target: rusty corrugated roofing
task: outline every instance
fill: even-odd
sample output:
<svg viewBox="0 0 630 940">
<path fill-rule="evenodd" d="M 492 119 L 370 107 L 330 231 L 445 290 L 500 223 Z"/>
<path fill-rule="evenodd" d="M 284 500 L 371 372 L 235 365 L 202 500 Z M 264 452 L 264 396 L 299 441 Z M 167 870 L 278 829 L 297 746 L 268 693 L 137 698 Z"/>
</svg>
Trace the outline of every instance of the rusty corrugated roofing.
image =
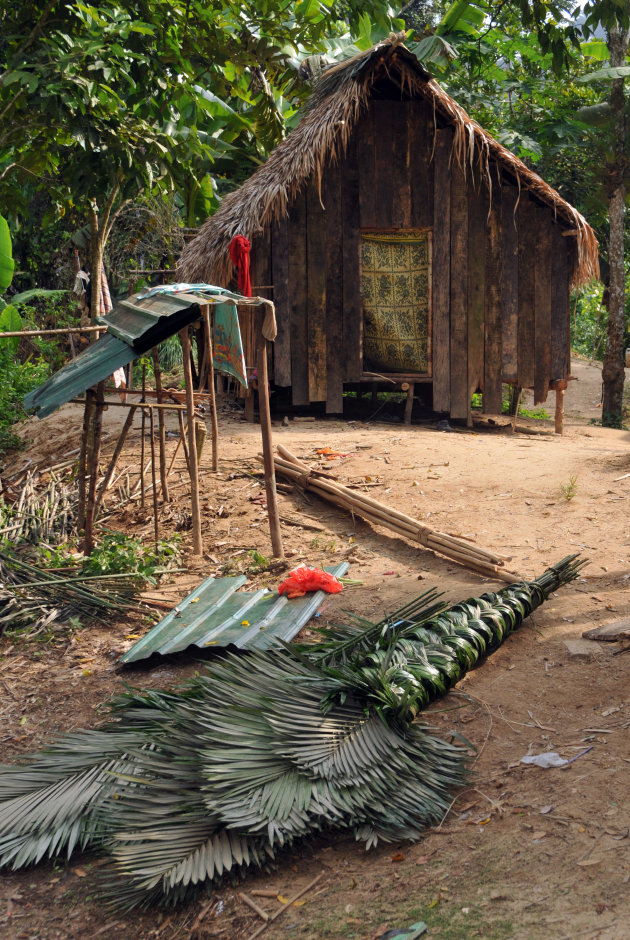
<svg viewBox="0 0 630 940">
<path fill-rule="evenodd" d="M 289 642 L 316 612 L 326 596 L 324 591 L 312 592 L 303 597 L 291 599 L 263 588 L 255 592 L 237 592 L 247 579 L 244 575 L 218 579 L 207 578 L 119 659 L 123 665 L 146 659 L 154 654 L 166 655 L 194 647 L 200 649 L 231 646 L 262 649 L 272 646 L 279 640 Z M 323 569 L 338 577 L 344 576 L 349 566 L 346 561 Z"/>
</svg>

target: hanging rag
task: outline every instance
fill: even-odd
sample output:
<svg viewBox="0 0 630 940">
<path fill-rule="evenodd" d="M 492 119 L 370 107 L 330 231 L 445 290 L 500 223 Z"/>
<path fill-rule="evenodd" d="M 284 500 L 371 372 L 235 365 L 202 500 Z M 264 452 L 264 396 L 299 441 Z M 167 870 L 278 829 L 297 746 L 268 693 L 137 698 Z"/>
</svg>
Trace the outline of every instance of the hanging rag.
<svg viewBox="0 0 630 940">
<path fill-rule="evenodd" d="M 108 315 L 113 308 L 113 306 L 104 267 L 101 263 L 100 296 L 100 302 L 101 314 L 103 317 Z M 126 389 L 126 376 L 123 368 L 118 368 L 113 374 L 114 385 L 118 389 Z"/>
<path fill-rule="evenodd" d="M 248 239 L 243 236 L 237 235 L 231 241 L 229 247 L 229 254 L 232 261 L 238 272 L 238 289 L 241 294 L 247 297 L 252 296 L 249 268 L 250 261 L 249 257 L 250 251 L 250 243 Z"/>
</svg>

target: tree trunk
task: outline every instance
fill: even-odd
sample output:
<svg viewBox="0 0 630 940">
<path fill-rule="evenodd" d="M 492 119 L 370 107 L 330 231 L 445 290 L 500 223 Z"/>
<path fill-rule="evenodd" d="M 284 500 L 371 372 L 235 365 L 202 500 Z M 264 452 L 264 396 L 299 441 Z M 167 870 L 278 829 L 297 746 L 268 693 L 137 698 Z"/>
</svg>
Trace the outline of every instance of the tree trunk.
<svg viewBox="0 0 630 940">
<path fill-rule="evenodd" d="M 609 267 L 609 312 L 607 342 L 602 374 L 603 384 L 602 425 L 610 427 L 621 427 L 623 410 L 624 364 L 625 290 L 624 225 L 626 189 L 624 179 L 626 166 L 624 78 L 613 80 L 611 85 L 610 102 L 614 125 L 614 161 L 610 171 L 609 204 L 609 220 L 610 230 L 608 255 Z M 611 29 L 608 36 L 608 44 L 611 66 L 616 67 L 624 64 L 628 47 L 629 31 L 616 28 Z"/>
<path fill-rule="evenodd" d="M 104 246 L 103 232 L 100 228 L 98 215 L 95 206 L 90 209 L 90 282 L 91 304 L 90 312 L 92 321 L 101 314 L 101 271 L 103 262 Z"/>
</svg>

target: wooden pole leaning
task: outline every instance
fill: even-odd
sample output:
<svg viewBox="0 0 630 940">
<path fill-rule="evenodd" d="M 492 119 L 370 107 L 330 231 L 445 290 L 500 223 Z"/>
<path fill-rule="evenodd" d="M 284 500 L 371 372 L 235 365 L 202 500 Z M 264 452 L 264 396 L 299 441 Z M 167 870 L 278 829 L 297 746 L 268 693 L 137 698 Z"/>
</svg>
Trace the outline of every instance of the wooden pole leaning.
<svg viewBox="0 0 630 940">
<path fill-rule="evenodd" d="M 94 528 L 96 493 L 102 436 L 102 417 L 104 405 L 104 382 L 99 382 L 96 388 L 95 401 L 89 445 L 86 454 L 86 467 L 88 479 L 85 507 L 85 517 L 83 551 L 85 555 L 90 554 L 94 546 Z"/>
<path fill-rule="evenodd" d="M 267 359 L 267 341 L 262 331 L 263 315 L 259 310 L 256 317 L 258 381 L 259 410 L 261 431 L 267 507 L 273 555 L 277 558 L 284 558 L 276 485 L 271 424 Z"/>
<path fill-rule="evenodd" d="M 165 426 L 165 419 L 163 409 L 158 409 L 159 447 L 160 469 L 160 478 L 162 494 L 162 498 L 164 502 L 169 502 L 169 495 L 166 468 L 166 448 L 165 441 L 166 437 Z M 157 398 L 159 404 L 163 403 L 161 372 L 157 347 L 154 347 L 152 351 Z"/>
<path fill-rule="evenodd" d="M 205 329 L 206 347 L 206 375 L 211 421 L 211 444 L 212 450 L 211 465 L 212 471 L 216 472 L 218 469 L 218 423 L 216 405 L 214 373 L 213 358 L 213 341 L 212 330 L 214 317 L 211 314 L 211 305 L 206 305 L 203 310 L 203 316 Z"/>
<path fill-rule="evenodd" d="M 179 332 L 182 348 L 185 382 L 188 428 L 188 464 L 191 486 L 192 529 L 193 551 L 194 555 L 201 555 L 203 550 L 202 537 L 197 455 L 194 422 L 194 405 L 193 384 L 191 362 L 191 346 L 187 327 Z"/>
<path fill-rule="evenodd" d="M 129 430 L 133 422 L 137 406 L 133 405 L 129 408 L 127 416 L 106 472 L 101 488 L 96 500 L 95 509 L 95 519 L 97 516 L 105 494 L 109 486 L 119 457 L 123 447 Z"/>
</svg>

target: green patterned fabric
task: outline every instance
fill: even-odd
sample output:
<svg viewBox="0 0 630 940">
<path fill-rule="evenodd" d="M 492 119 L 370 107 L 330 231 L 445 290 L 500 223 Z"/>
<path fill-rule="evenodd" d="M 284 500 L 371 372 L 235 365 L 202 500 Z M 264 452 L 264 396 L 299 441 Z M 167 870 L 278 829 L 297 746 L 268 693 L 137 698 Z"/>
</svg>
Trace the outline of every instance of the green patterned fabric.
<svg viewBox="0 0 630 940">
<path fill-rule="evenodd" d="M 368 371 L 430 374 L 430 349 L 429 344 L 430 326 L 430 237 L 428 232 L 407 232 L 399 234 L 361 234 L 363 310 L 363 337 L 364 369 Z"/>
</svg>

